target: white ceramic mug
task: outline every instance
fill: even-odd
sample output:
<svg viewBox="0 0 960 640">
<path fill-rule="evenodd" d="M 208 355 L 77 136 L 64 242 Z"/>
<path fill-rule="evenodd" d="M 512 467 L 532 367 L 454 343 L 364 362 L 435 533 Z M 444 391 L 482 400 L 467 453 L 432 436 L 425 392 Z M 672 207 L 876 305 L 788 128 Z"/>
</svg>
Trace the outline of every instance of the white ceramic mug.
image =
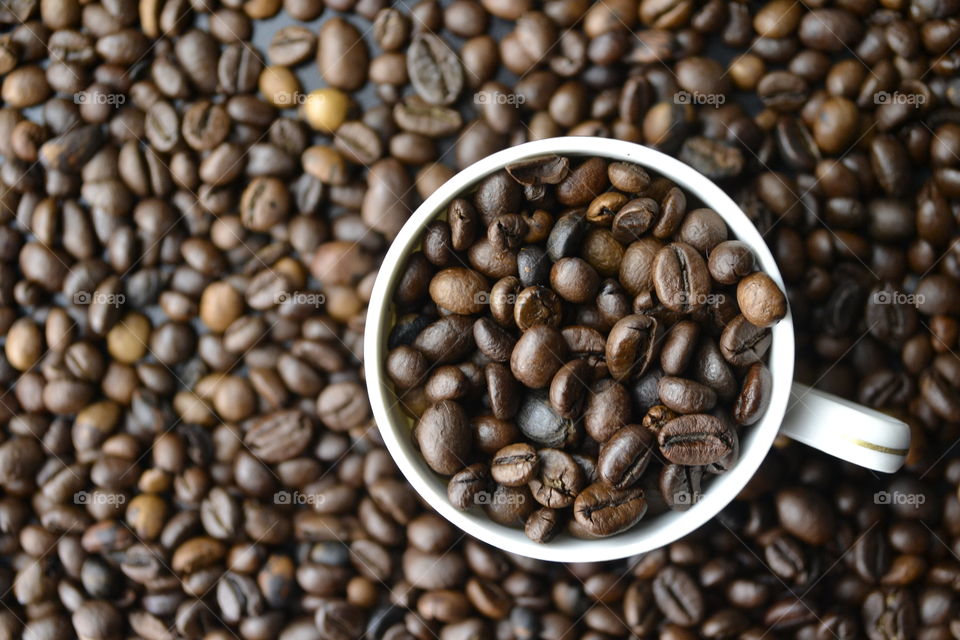
<svg viewBox="0 0 960 640">
<path fill-rule="evenodd" d="M 695 169 L 665 154 L 634 143 L 594 137 L 561 137 L 527 143 L 490 155 L 458 173 L 428 197 L 405 224 L 387 252 L 374 286 L 366 320 L 364 351 L 365 375 L 374 416 L 386 445 L 403 474 L 424 499 L 444 517 L 474 537 L 499 548 L 528 557 L 557 561 L 603 561 L 630 556 L 669 544 L 704 524 L 734 499 L 758 469 L 779 433 L 864 467 L 890 473 L 901 468 L 911 440 L 907 424 L 879 412 L 793 382 L 794 360 L 794 329 L 790 313 L 773 328 L 769 359 L 773 382 L 770 405 L 761 420 L 741 432 L 740 459 L 731 470 L 713 478 L 700 499 L 688 510 L 647 517 L 632 529 L 606 539 L 582 540 L 563 533 L 547 545 L 533 542 L 522 531 L 494 523 L 477 507 L 463 512 L 451 506 L 446 493 L 447 479 L 433 472 L 423 460 L 411 437 L 412 419 L 400 410 L 394 391 L 385 371 L 386 343 L 395 319 L 392 297 L 409 255 L 419 247 L 421 232 L 428 223 L 445 212 L 448 203 L 477 184 L 480 180 L 514 162 L 544 155 L 597 156 L 616 161 L 633 162 L 666 177 L 722 216 L 735 237 L 751 246 L 761 268 L 783 288 L 781 274 L 759 232 L 731 198 Z"/>
</svg>

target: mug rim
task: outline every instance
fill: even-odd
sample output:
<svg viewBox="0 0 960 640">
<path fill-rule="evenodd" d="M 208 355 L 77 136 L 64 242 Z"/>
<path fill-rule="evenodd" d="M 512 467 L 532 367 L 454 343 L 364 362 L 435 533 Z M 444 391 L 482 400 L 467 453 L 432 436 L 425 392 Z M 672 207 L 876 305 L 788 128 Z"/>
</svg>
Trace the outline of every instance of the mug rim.
<svg viewBox="0 0 960 640">
<path fill-rule="evenodd" d="M 446 210 L 448 203 L 477 184 L 483 179 L 513 163 L 543 155 L 594 156 L 635 163 L 669 179 L 722 216 L 734 237 L 747 243 L 754 252 L 760 269 L 768 274 L 785 293 L 786 289 L 779 269 L 759 230 L 739 207 L 722 189 L 690 166 L 655 149 L 635 143 L 605 138 L 566 136 L 524 143 L 492 154 L 466 167 L 441 185 L 412 214 L 391 243 L 378 272 L 368 305 L 363 349 L 365 378 L 371 407 L 382 438 L 399 469 L 422 498 L 443 517 L 471 536 L 505 551 L 541 560 L 589 562 L 614 560 L 639 554 L 667 545 L 698 529 L 728 505 L 754 476 L 774 442 L 787 409 L 794 372 L 794 330 L 789 304 L 786 316 L 772 328 L 772 341 L 767 358 L 773 381 L 770 403 L 763 417 L 740 440 L 740 457 L 732 469 L 714 477 L 700 499 L 686 511 L 671 511 L 644 519 L 628 531 L 605 538 L 577 539 L 564 532 L 547 544 L 533 542 L 519 529 L 495 523 L 479 508 L 460 511 L 447 500 L 446 479 L 431 471 L 414 445 L 409 426 L 410 418 L 399 410 L 385 367 L 386 345 L 393 309 L 392 296 L 406 259 L 419 244 L 423 228 Z"/>
</svg>

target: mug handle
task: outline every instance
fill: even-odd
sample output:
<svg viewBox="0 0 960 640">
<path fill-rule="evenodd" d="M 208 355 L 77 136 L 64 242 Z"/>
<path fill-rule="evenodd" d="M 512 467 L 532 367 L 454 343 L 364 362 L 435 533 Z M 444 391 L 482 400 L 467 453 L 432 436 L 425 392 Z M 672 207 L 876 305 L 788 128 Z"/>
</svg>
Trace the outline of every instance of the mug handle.
<svg viewBox="0 0 960 640">
<path fill-rule="evenodd" d="M 893 473 L 902 467 L 910 446 L 910 429 L 906 423 L 891 416 L 828 393 L 797 383 L 793 383 L 790 401 L 780 431 L 785 436 L 847 461 L 870 469 L 887 473 Z"/>
</svg>

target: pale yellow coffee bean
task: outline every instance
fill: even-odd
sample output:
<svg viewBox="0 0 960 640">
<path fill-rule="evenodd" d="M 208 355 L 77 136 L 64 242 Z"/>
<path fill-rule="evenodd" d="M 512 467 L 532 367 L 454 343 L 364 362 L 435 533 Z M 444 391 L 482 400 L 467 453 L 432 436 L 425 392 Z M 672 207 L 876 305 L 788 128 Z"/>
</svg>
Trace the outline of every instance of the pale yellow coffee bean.
<svg viewBox="0 0 960 640">
<path fill-rule="evenodd" d="M 108 351 L 112 357 L 121 362 L 131 364 L 143 357 L 146 353 L 152 328 L 149 319 L 144 315 L 137 312 L 130 312 L 107 333 L 107 345 Z"/>
<path fill-rule="evenodd" d="M 43 336 L 39 326 L 29 318 L 21 318 L 14 322 L 8 331 L 5 346 L 5 355 L 12 366 L 19 371 L 25 371 L 31 368 L 40 358 L 43 352 Z"/>
<path fill-rule="evenodd" d="M 261 72 L 259 78 L 259 90 L 268 101 L 276 107 L 283 109 L 294 108 L 300 99 L 301 89 L 299 81 L 295 75 L 289 68 L 275 65 L 264 68 Z"/>
<path fill-rule="evenodd" d="M 232 322 L 242 315 L 244 310 L 244 299 L 242 294 L 226 281 L 220 281 L 212 283 L 206 287 L 201 296 L 199 310 L 200 320 L 212 331 L 220 333 L 226 330 Z"/>
<path fill-rule="evenodd" d="M 344 92 L 335 88 L 329 87 L 315 90 L 309 93 L 305 99 L 302 111 L 304 118 L 310 126 L 316 130 L 329 133 L 334 131 L 345 121 L 349 108 L 349 99 Z"/>
</svg>

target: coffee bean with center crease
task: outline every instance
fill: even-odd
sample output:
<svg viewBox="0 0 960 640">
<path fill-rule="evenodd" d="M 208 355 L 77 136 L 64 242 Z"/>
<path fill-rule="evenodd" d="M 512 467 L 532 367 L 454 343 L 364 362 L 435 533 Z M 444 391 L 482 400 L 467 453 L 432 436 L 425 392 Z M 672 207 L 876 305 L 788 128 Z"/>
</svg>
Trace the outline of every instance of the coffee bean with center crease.
<svg viewBox="0 0 960 640">
<path fill-rule="evenodd" d="M 462 67 L 456 55 L 440 37 L 431 33 L 421 33 L 415 37 L 407 52 L 407 68 L 411 83 L 420 97 L 430 104 L 447 105 L 455 101 L 463 89 L 464 80 Z"/>
<path fill-rule="evenodd" d="M 659 479 L 659 489 L 667 505 L 673 510 L 682 511 L 687 510 L 699 501 L 702 494 L 701 481 L 703 474 L 703 467 L 672 464 L 667 464 L 662 468 Z"/>
<path fill-rule="evenodd" d="M 671 565 L 663 568 L 657 575 L 653 582 L 653 592 L 657 605 L 667 618 L 676 624 L 687 626 L 695 625 L 703 618 L 705 611 L 705 605 L 703 595 L 700 589 L 691 577 L 683 570 Z"/>
<path fill-rule="evenodd" d="M 538 458 L 536 450 L 527 443 L 517 443 L 506 446 L 496 452 L 491 460 L 491 477 L 500 484 L 514 487 L 524 485 L 531 481 L 537 472 Z"/>
<path fill-rule="evenodd" d="M 574 502 L 573 510 L 575 521 L 590 534 L 596 536 L 610 536 L 630 528 L 643 518 L 647 509 L 647 503 L 642 490 L 637 488 L 625 489 L 616 489 L 604 482 L 597 482 L 583 489 Z"/>
<path fill-rule="evenodd" d="M 711 288 L 709 272 L 702 255 L 691 245 L 681 242 L 676 242 L 662 248 L 656 255 L 653 265 L 653 283 L 659 300 L 670 310 L 682 313 L 692 313 L 704 305 Z"/>
<path fill-rule="evenodd" d="M 618 431 L 601 447 L 597 465 L 600 478 L 617 489 L 625 489 L 637 483 L 653 457 L 655 437 L 651 431 L 639 425 L 628 425 Z"/>
<path fill-rule="evenodd" d="M 606 363 L 611 375 L 618 380 L 642 376 L 649 366 L 653 357 L 658 325 L 656 320 L 647 315 L 630 315 L 618 321 L 610 331 L 606 345 Z"/>
<path fill-rule="evenodd" d="M 667 460 L 676 464 L 693 465 L 706 465 L 718 461 L 731 452 L 733 445 L 733 438 L 727 427 L 720 419 L 708 414 L 691 414 L 678 417 L 665 424 L 658 434 L 658 440 L 661 452 Z"/>
<path fill-rule="evenodd" d="M 759 361 L 764 357 L 770 346 L 772 339 L 770 330 L 753 325 L 742 314 L 735 318 L 725 327 L 721 336 L 719 346 L 724 358 L 731 364 L 735 366 L 747 366 Z"/>
<path fill-rule="evenodd" d="M 244 442 L 256 456 L 268 463 L 282 462 L 298 455 L 308 446 L 313 436 L 314 428 L 308 416 L 298 411 L 283 411 L 265 417 L 257 421 L 245 435 Z"/>
<path fill-rule="evenodd" d="M 482 463 L 476 463 L 454 474 L 450 479 L 447 486 L 448 497 L 451 503 L 459 509 L 467 509 L 477 505 L 476 497 L 482 493 L 488 491 L 490 480 L 488 467 Z"/>
</svg>

